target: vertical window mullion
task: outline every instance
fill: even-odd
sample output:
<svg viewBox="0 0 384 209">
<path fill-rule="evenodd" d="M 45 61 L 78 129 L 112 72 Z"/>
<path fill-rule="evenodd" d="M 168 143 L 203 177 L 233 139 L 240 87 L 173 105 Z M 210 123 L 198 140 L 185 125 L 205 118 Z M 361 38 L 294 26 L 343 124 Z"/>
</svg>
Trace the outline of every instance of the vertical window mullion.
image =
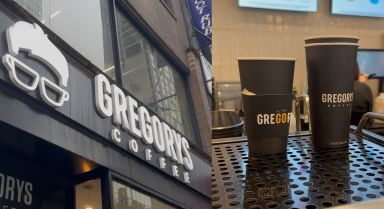
<svg viewBox="0 0 384 209">
<path fill-rule="evenodd" d="M 120 52 L 118 34 L 118 27 L 116 19 L 116 1 L 114 0 L 110 0 L 109 2 L 110 16 L 111 26 L 113 51 L 114 55 L 115 71 L 116 80 L 118 84 L 122 85 L 122 73 L 120 61 Z"/>
</svg>

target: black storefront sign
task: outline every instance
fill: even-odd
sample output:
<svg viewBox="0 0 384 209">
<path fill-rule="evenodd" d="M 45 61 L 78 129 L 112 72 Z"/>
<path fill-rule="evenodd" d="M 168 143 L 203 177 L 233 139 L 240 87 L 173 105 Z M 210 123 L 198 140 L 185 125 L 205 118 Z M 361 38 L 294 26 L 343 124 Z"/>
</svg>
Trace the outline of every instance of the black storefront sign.
<svg viewBox="0 0 384 209">
<path fill-rule="evenodd" d="M 16 161 L 13 159 L 2 156 L 0 156 L 0 208 L 5 209 L 42 209 L 55 208 L 57 209 L 66 208 L 72 191 L 70 181 L 58 178 L 35 168 L 33 166 Z"/>
<path fill-rule="evenodd" d="M 25 180 L 24 178 L 20 178 L 12 175 L 8 173 L 2 172 L 0 175 L 0 199 L 2 200 L 0 203 L 0 208 L 36 208 L 31 204 L 35 203 L 33 201 L 34 198 L 37 199 L 36 195 L 34 193 L 37 191 L 33 191 L 33 183 L 29 180 Z"/>
<path fill-rule="evenodd" d="M 0 12 L 0 56 L 3 62 L 0 66 L 0 95 L 1 106 L 0 111 L 0 117 L 1 121 L 95 162 L 139 183 L 153 189 L 164 184 L 163 180 L 171 178 L 196 192 L 202 197 L 209 198 L 210 191 L 210 163 L 202 153 L 194 148 L 183 135 L 173 129 L 128 93 L 114 84 L 113 80 L 107 79 L 108 83 L 121 93 L 122 92 L 125 98 L 138 103 L 134 108 L 135 116 L 145 111 L 143 118 L 149 119 L 143 122 L 138 118 L 132 120 L 142 135 L 138 136 L 131 129 L 127 130 L 121 123 L 116 122 L 115 113 L 111 117 L 102 115 L 96 104 L 97 97 L 108 95 L 114 97 L 102 88 L 103 95 L 97 95 L 97 84 L 95 80 L 97 76 L 105 78 L 103 74 L 90 70 L 66 52 L 62 53 L 67 63 L 67 69 L 63 68 L 62 59 L 56 59 L 53 53 L 42 48 L 37 44 L 25 45 L 26 41 L 34 35 L 41 39 L 40 35 L 17 33 L 20 42 L 14 41 L 20 50 L 16 53 L 12 53 L 10 41 L 12 35 L 6 31 L 18 24 L 28 26 L 30 31 L 41 32 L 41 28 L 35 24 L 28 23 L 21 23 L 5 13 Z M 152 143 L 144 136 L 154 119 L 165 134 L 163 140 L 156 140 L 152 131 Z M 158 176 L 157 172 L 168 174 L 168 178 L 152 179 Z M 12 176 L 18 179 L 33 183 L 29 180 L 16 176 Z M 172 188 L 167 189 L 166 196 L 172 194 Z M 55 45 L 48 44 L 49 48 L 54 49 Z M 131 121 L 132 112 L 127 116 Z M 47 59 L 43 57 L 48 55 L 53 57 Z M 26 85 L 18 86 L 18 82 Z M 108 103 L 103 99 L 103 105 Z M 173 183 L 169 185 L 179 185 Z"/>
</svg>

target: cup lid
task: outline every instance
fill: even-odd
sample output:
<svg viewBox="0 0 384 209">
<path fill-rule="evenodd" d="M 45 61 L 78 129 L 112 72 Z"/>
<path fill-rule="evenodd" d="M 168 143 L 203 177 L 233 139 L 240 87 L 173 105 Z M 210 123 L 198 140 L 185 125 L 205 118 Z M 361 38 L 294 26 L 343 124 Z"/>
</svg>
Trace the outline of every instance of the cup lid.
<svg viewBox="0 0 384 209">
<path fill-rule="evenodd" d="M 360 40 L 360 38 L 356 36 L 346 35 L 319 35 L 321 36 L 316 36 L 308 37 L 304 39 L 306 41 L 316 39 L 334 39 L 332 38 L 336 39 L 341 38 L 351 39 L 355 39 Z"/>
<path fill-rule="evenodd" d="M 322 43 L 313 43 L 305 44 L 305 47 L 320 46 L 358 46 L 356 47 L 360 46 L 356 43 L 352 43 L 340 42 L 328 42 L 324 43 L 320 42 Z"/>
<path fill-rule="evenodd" d="M 292 58 L 276 57 L 237 57 L 236 60 L 257 60 L 264 61 L 262 60 L 269 61 L 297 61 L 297 59 L 296 58 Z"/>
</svg>

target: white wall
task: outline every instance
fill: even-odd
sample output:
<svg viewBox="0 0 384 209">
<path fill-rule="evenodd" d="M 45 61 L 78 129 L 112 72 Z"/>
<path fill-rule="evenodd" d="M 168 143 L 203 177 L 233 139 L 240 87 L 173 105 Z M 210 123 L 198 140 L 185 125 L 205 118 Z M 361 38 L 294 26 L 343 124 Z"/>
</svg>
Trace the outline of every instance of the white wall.
<svg viewBox="0 0 384 209">
<path fill-rule="evenodd" d="M 306 82 L 306 68 L 304 46 L 304 38 L 309 36 L 322 35 L 354 35 L 360 37 L 360 48 L 384 48 L 384 18 L 378 18 L 358 17 L 330 15 L 330 0 L 318 0 L 318 13 L 312 13 L 291 12 L 255 9 L 241 8 L 237 7 L 237 0 L 213 0 L 213 68 L 214 76 L 216 81 L 238 81 L 239 79 L 236 57 L 270 56 L 281 57 L 293 57 L 298 58 L 295 71 L 294 85 L 300 94 L 302 92 Z M 378 80 L 373 80 L 368 83 L 373 89 L 373 94 L 377 95 Z"/>
</svg>

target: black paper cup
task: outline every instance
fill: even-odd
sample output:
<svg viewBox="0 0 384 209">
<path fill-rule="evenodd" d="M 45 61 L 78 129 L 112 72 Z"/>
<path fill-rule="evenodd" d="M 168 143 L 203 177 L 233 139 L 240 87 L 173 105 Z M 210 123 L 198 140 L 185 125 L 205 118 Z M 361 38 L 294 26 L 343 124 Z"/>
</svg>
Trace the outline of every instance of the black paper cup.
<svg viewBox="0 0 384 209">
<path fill-rule="evenodd" d="M 310 104 L 312 139 L 315 146 L 330 148 L 334 148 L 347 147 L 349 140 L 349 128 L 353 96 L 353 86 L 355 75 L 355 70 L 357 50 L 358 45 L 356 39 L 347 37 L 345 39 L 339 38 L 345 42 L 326 42 L 330 37 L 318 37 L 316 44 L 315 39 L 311 39 L 311 43 L 305 44 L 306 59 L 307 63 L 308 89 Z"/>
<path fill-rule="evenodd" d="M 247 90 L 256 94 L 291 94 L 293 81 L 294 67 L 296 59 L 290 58 L 237 58 L 239 67 L 240 77 L 242 88 Z"/>
<path fill-rule="evenodd" d="M 289 131 L 289 122 L 291 117 L 292 95 L 292 89 L 294 69 L 295 59 L 287 58 L 238 58 L 241 84 L 243 91 L 242 97 L 243 103 L 245 123 L 246 132 L 248 140 L 249 152 L 254 155 L 265 155 L 281 153 L 286 151 L 288 133 Z"/>
</svg>

